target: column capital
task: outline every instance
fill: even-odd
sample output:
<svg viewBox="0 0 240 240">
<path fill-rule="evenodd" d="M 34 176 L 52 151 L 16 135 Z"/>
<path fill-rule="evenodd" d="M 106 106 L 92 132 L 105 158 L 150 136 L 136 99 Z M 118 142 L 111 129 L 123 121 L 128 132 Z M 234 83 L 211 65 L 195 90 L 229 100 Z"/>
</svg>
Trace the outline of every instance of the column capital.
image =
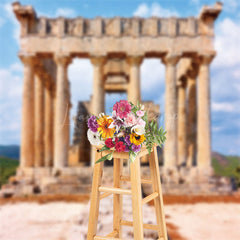
<svg viewBox="0 0 240 240">
<path fill-rule="evenodd" d="M 91 56 L 90 59 L 91 63 L 95 66 L 102 66 L 106 63 L 107 59 L 107 57 L 105 56 Z"/>
<path fill-rule="evenodd" d="M 18 55 L 20 59 L 23 63 L 25 65 L 34 66 L 37 62 L 37 58 L 35 54 L 29 54 L 19 53 Z"/>
<path fill-rule="evenodd" d="M 133 65 L 137 66 L 141 65 L 141 64 L 143 60 L 143 56 L 128 56 L 126 60 L 129 65 Z"/>
<path fill-rule="evenodd" d="M 214 53 L 209 53 L 199 54 L 199 63 L 205 65 L 209 65 L 212 61 L 216 55 L 216 52 L 212 52 Z"/>
<path fill-rule="evenodd" d="M 66 53 L 62 53 L 62 52 L 60 53 L 56 53 L 54 56 L 54 60 L 56 64 L 65 65 L 63 66 L 68 66 L 72 61 L 72 59 L 70 55 Z"/>
<path fill-rule="evenodd" d="M 171 65 L 175 66 L 177 64 L 181 57 L 181 54 L 179 53 L 170 53 L 166 54 L 162 59 L 162 62 L 166 65 Z"/>
</svg>

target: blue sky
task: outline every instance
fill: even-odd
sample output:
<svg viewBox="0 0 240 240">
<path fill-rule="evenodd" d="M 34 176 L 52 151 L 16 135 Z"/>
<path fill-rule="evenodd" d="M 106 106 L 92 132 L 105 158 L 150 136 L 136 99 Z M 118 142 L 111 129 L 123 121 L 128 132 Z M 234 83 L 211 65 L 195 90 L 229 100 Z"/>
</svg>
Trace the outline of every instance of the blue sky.
<svg viewBox="0 0 240 240">
<path fill-rule="evenodd" d="M 218 54 L 211 65 L 211 92 L 212 150 L 225 154 L 240 155 L 240 0 L 224 0 L 224 9 L 220 16 L 217 20 L 215 26 L 215 47 Z M 44 15 L 50 17 L 64 16 L 71 17 L 82 16 L 88 18 L 92 18 L 97 16 L 108 17 L 118 16 L 131 17 L 135 15 L 144 17 L 148 17 L 153 15 L 165 17 L 172 16 L 186 17 L 189 16 L 197 16 L 201 8 L 204 4 L 211 5 L 216 1 L 184 0 L 145 1 L 131 0 L 59 0 L 54 1 L 44 0 L 22 0 L 21 5 L 33 5 L 38 15 Z M 0 5 L 0 112 L 1 116 L 0 121 L 0 144 L 20 144 L 22 87 L 22 65 L 17 56 L 19 49 L 18 37 L 19 31 L 19 26 L 11 10 L 11 1 L 1 0 Z M 161 112 L 164 112 L 164 67 L 158 59 L 153 59 L 144 61 L 141 67 L 141 76 L 142 96 L 143 100 L 152 100 L 160 105 Z M 73 107 L 71 111 L 72 117 L 75 113 L 78 100 L 88 100 L 92 90 L 92 66 L 88 60 L 81 60 L 75 59 L 69 68 L 69 78 L 71 83 L 72 99 Z M 124 95 L 107 95 L 107 101 L 112 102 L 118 99 L 127 97 Z"/>
</svg>

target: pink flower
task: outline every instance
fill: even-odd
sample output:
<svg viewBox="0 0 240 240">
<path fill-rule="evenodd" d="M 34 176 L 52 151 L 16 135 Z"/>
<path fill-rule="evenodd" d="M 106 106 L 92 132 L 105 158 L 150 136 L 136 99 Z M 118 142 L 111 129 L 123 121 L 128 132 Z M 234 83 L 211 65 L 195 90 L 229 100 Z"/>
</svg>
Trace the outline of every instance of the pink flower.
<svg viewBox="0 0 240 240">
<path fill-rule="evenodd" d="M 135 115 L 133 113 L 129 113 L 127 116 L 126 120 L 125 121 L 125 125 L 128 127 L 130 127 L 136 124 L 137 122 Z"/>
<path fill-rule="evenodd" d="M 145 112 L 145 111 L 140 110 L 136 112 L 137 116 L 140 117 L 144 116 Z"/>
<path fill-rule="evenodd" d="M 128 113 L 131 111 L 131 106 L 127 100 L 120 100 L 120 101 L 115 103 L 113 107 L 113 110 L 116 111 L 116 115 L 120 117 L 121 118 L 126 118 Z"/>
<path fill-rule="evenodd" d="M 137 120 L 137 124 L 145 128 L 146 123 L 142 118 L 138 118 Z"/>
</svg>

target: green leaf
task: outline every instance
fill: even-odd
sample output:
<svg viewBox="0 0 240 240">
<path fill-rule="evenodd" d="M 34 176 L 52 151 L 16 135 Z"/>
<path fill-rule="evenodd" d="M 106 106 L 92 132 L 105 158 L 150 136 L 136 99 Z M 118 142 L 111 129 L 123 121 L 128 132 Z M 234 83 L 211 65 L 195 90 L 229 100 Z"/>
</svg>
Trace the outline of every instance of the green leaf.
<svg viewBox="0 0 240 240">
<path fill-rule="evenodd" d="M 133 163 L 137 156 L 137 153 L 136 153 L 132 151 L 130 151 L 129 154 L 129 158 L 132 163 Z"/>
<path fill-rule="evenodd" d="M 105 151 L 110 149 L 110 147 L 109 149 L 106 145 L 102 147 L 99 151 L 100 152 Z"/>
<path fill-rule="evenodd" d="M 110 153 L 104 156 L 95 162 L 95 164 L 106 160 L 111 160 L 112 158 L 113 152 Z"/>
</svg>

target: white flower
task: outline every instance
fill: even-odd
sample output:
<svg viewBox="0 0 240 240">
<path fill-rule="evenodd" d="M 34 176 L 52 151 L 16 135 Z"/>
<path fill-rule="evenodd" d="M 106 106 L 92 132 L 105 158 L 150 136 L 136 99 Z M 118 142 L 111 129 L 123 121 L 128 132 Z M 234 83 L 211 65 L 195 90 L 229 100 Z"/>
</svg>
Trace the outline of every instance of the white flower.
<svg viewBox="0 0 240 240">
<path fill-rule="evenodd" d="M 88 130 L 87 135 L 89 142 L 93 145 L 97 146 L 103 144 L 103 141 L 100 140 L 100 136 L 99 132 L 94 132 L 89 129 Z"/>
<path fill-rule="evenodd" d="M 144 105 L 140 105 L 140 110 L 144 111 L 142 110 L 144 110 Z"/>
<path fill-rule="evenodd" d="M 101 113 L 100 112 L 99 117 L 103 117 L 105 114 L 106 113 Z"/>
<path fill-rule="evenodd" d="M 131 132 L 133 132 L 134 131 L 137 135 L 141 135 L 145 134 L 145 128 L 143 126 L 139 125 L 135 125 L 135 126 L 131 128 Z"/>
</svg>

